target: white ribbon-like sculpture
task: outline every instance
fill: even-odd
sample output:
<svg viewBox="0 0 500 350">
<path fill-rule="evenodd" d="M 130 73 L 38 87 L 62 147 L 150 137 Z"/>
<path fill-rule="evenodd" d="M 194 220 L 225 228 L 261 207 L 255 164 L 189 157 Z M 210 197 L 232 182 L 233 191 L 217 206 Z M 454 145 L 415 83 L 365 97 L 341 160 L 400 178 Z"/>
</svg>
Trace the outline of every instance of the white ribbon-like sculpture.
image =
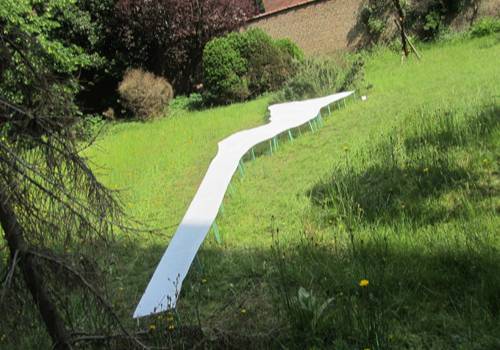
<svg viewBox="0 0 500 350">
<path fill-rule="evenodd" d="M 318 117 L 322 108 L 350 96 L 354 92 L 346 92 L 304 101 L 279 104 L 270 106 L 270 122 L 262 126 L 236 133 L 218 143 L 218 154 L 212 161 L 200 186 L 176 232 L 154 273 L 132 317 L 137 318 L 161 312 L 175 307 L 182 284 L 200 247 L 216 218 L 228 186 L 243 156 L 256 145 L 272 139 L 282 133 L 305 124 Z"/>
</svg>

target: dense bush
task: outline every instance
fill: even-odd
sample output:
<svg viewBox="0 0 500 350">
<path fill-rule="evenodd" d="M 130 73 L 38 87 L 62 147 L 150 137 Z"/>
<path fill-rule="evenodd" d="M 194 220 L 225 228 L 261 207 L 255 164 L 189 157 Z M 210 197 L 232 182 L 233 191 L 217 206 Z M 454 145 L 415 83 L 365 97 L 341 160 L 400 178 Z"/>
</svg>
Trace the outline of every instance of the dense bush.
<svg viewBox="0 0 500 350">
<path fill-rule="evenodd" d="M 361 58 L 357 57 L 341 63 L 331 58 L 307 58 L 299 65 L 296 74 L 287 83 L 283 88 L 274 98 L 274 102 L 280 102 L 318 97 L 353 88 L 362 80 L 364 64 Z"/>
<path fill-rule="evenodd" d="M 246 99 L 249 95 L 247 80 L 244 76 L 247 70 L 246 62 L 241 56 L 237 49 L 231 43 L 227 38 L 216 38 L 208 43 L 205 48 L 203 56 L 204 78 L 204 84 L 207 89 L 206 96 L 207 100 L 216 103 L 239 101 Z"/>
<path fill-rule="evenodd" d="M 268 34 L 259 29 L 252 29 L 242 33 L 232 33 L 224 37 L 215 39 L 208 43 L 204 51 L 203 60 L 205 96 L 210 103 L 227 103 L 244 100 L 249 97 L 253 97 L 266 92 L 279 90 L 293 74 L 296 67 L 296 62 L 303 58 L 303 52 L 289 40 L 274 41 Z"/>
<path fill-rule="evenodd" d="M 284 39 L 278 39 L 274 42 L 280 49 L 286 52 L 294 59 L 298 61 L 303 61 L 305 57 L 303 52 L 298 46 L 298 45 L 291 40 L 287 38 L 282 38 Z"/>
<path fill-rule="evenodd" d="M 248 68 L 247 74 L 251 96 L 255 96 L 270 91 L 274 91 L 282 87 L 282 86 L 291 75 L 294 69 L 292 56 L 287 50 L 283 50 L 270 36 L 260 29 L 252 29 L 240 35 L 245 42 L 244 49 L 241 54 L 247 62 Z"/>
<path fill-rule="evenodd" d="M 470 31 L 471 36 L 475 37 L 479 37 L 489 35 L 491 34 L 500 32 L 500 19 L 496 18 L 487 17 L 480 20 L 473 25 Z"/>
<path fill-rule="evenodd" d="M 122 81 L 119 85 L 118 89 L 123 105 L 137 117 L 142 120 L 146 120 L 155 117 L 163 111 L 173 96 L 173 90 L 171 85 L 163 78 L 154 76 L 152 73 L 146 72 L 139 69 L 133 69 L 126 72 Z"/>
</svg>

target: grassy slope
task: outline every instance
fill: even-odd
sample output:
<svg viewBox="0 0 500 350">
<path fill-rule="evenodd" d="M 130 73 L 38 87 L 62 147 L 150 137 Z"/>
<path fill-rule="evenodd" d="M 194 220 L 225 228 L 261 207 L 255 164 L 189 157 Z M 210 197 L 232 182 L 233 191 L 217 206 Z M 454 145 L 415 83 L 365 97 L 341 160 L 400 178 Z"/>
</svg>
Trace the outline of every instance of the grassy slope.
<svg viewBox="0 0 500 350">
<path fill-rule="evenodd" d="M 466 301 L 453 293 L 447 294 L 446 288 L 464 288 L 466 273 L 442 267 L 465 262 L 455 256 L 441 261 L 437 250 L 427 249 L 428 245 L 446 245 L 445 253 L 450 254 L 450 242 L 461 242 L 465 233 L 476 229 L 491 233 L 500 221 L 488 210 L 435 221 L 423 216 L 419 224 L 411 223 L 413 211 L 400 215 L 388 224 L 381 216 L 374 220 L 354 218 L 351 210 L 346 215 L 336 215 L 338 208 L 314 206 L 315 189 L 327 183 L 333 168 L 340 167 L 337 176 L 349 169 L 363 177 L 370 165 L 366 158 L 383 164 L 384 154 L 372 149 L 373 145 L 385 142 L 394 128 L 417 128 L 424 124 L 411 121 L 417 115 L 432 116 L 428 111 L 445 108 L 467 114 L 468 109 L 477 109 L 500 94 L 500 69 L 495 59 L 500 56 L 500 47 L 493 37 L 463 43 L 447 44 L 424 49 L 424 61 L 401 65 L 397 55 L 384 50 L 368 60 L 367 79 L 374 86 L 366 103 L 357 102 L 335 112 L 317 134 L 305 134 L 293 143 L 282 142 L 279 152 L 271 157 L 264 156 L 246 165 L 246 177 L 234 180 L 235 193 L 225 199 L 225 214 L 218 220 L 224 239 L 224 246 L 217 246 L 210 235 L 200 254 L 203 270 L 193 269 L 186 283 L 180 308 L 191 314 L 196 300 L 201 302 L 200 311 L 205 324 L 235 331 L 235 324 L 243 330 L 290 329 L 278 331 L 279 335 L 301 334 L 300 341 L 321 346 L 332 341 L 333 331 L 339 348 L 347 347 L 473 348 L 473 341 L 480 339 L 485 347 L 496 346 L 498 320 L 481 299 L 485 296 L 470 291 L 468 302 L 476 307 L 476 312 L 466 307 Z M 250 103 L 189 114 L 148 124 L 133 123 L 116 126 L 110 135 L 99 142 L 99 150 L 91 149 L 91 159 L 108 169 L 102 178 L 113 188 L 127 188 L 123 198 L 132 214 L 149 223 L 165 226 L 175 225 L 179 222 L 216 150 L 216 142 L 235 131 L 259 124 L 265 112 L 266 100 L 262 99 Z M 117 297 L 116 303 L 122 302 L 124 314 L 130 313 L 147 282 L 174 229 L 169 229 L 164 236 L 142 237 L 122 248 L 117 280 L 124 288 L 124 295 Z M 314 328 L 286 319 L 301 320 L 303 314 L 283 305 L 284 295 L 295 295 L 299 286 L 314 290 L 320 300 L 336 296 L 335 307 L 343 311 L 327 319 L 332 329 Z M 495 161 L 499 135 L 497 124 L 493 134 L 485 137 L 485 144 L 462 145 L 472 154 Z M 467 197 L 469 192 L 454 188 L 428 199 L 429 208 L 451 203 L 449 196 Z M 288 267 L 279 267 L 271 248 L 275 229 L 279 229 L 279 239 Z M 482 167 L 458 152 L 453 158 L 473 173 Z M 477 264 L 481 272 L 476 283 L 487 283 L 490 259 L 480 254 L 487 262 Z M 370 278 L 371 296 L 358 292 L 356 281 L 364 277 Z M 405 281 L 396 282 L 398 273 L 403 278 L 422 278 L 422 283 Z M 274 293 L 276 281 L 287 286 L 284 294 Z M 417 270 L 399 268 L 412 263 L 428 267 Z M 483 208 L 482 201 L 465 199 L 464 203 Z M 456 279 L 439 279 L 441 273 L 453 275 Z M 353 189 L 353 184 L 345 176 L 346 189 Z M 283 314 L 276 314 L 274 306 L 281 305 Z M 436 281 L 457 285 L 435 286 Z M 390 260 L 383 268 L 376 262 Z M 429 278 L 433 267 L 440 272 Z M 479 330 L 473 328 L 471 321 L 477 322 Z M 351 232 L 356 232 L 356 239 L 351 241 Z M 366 252 L 366 260 L 356 253 Z M 456 250 L 462 250 L 462 243 L 457 243 Z M 498 248 L 498 240 L 489 242 Z M 386 279 L 388 287 L 379 286 Z M 411 201 L 417 197 L 402 197 Z"/>
</svg>

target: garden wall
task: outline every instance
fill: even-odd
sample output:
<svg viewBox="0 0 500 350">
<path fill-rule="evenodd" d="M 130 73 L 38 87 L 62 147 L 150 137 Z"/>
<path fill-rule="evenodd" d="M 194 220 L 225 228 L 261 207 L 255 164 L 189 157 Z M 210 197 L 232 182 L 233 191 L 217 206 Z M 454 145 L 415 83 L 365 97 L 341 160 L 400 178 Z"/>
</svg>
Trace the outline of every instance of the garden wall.
<svg viewBox="0 0 500 350">
<path fill-rule="evenodd" d="M 259 15 L 247 23 L 247 27 L 258 27 L 266 31 L 274 38 L 289 38 L 296 42 L 307 54 L 329 54 L 341 50 L 350 49 L 364 45 L 366 39 L 363 26 L 359 22 L 359 14 L 366 0 L 316 0 L 279 11 Z M 453 21 L 452 26 L 458 30 L 468 26 L 473 16 L 479 17 L 487 15 L 491 16 L 500 14 L 500 0 L 483 0 L 476 14 L 471 9 Z"/>
</svg>

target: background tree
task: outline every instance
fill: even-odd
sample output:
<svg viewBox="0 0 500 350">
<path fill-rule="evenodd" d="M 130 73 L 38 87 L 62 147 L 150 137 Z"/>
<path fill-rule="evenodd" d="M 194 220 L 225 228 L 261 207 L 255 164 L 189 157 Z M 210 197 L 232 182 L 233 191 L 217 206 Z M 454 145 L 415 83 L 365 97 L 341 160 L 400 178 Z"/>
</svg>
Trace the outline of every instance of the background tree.
<svg viewBox="0 0 500 350">
<path fill-rule="evenodd" d="M 120 24 L 119 28 L 120 36 L 131 57 L 131 64 L 141 67 L 158 75 L 166 77 L 173 85 L 177 92 L 184 93 L 192 91 L 194 84 L 200 82 L 202 54 L 205 44 L 212 38 L 233 30 L 242 24 L 247 17 L 256 14 L 258 10 L 254 1 L 250 0 L 188 0 L 184 1 L 168 0 L 119 0 L 116 9 Z"/>
</svg>

